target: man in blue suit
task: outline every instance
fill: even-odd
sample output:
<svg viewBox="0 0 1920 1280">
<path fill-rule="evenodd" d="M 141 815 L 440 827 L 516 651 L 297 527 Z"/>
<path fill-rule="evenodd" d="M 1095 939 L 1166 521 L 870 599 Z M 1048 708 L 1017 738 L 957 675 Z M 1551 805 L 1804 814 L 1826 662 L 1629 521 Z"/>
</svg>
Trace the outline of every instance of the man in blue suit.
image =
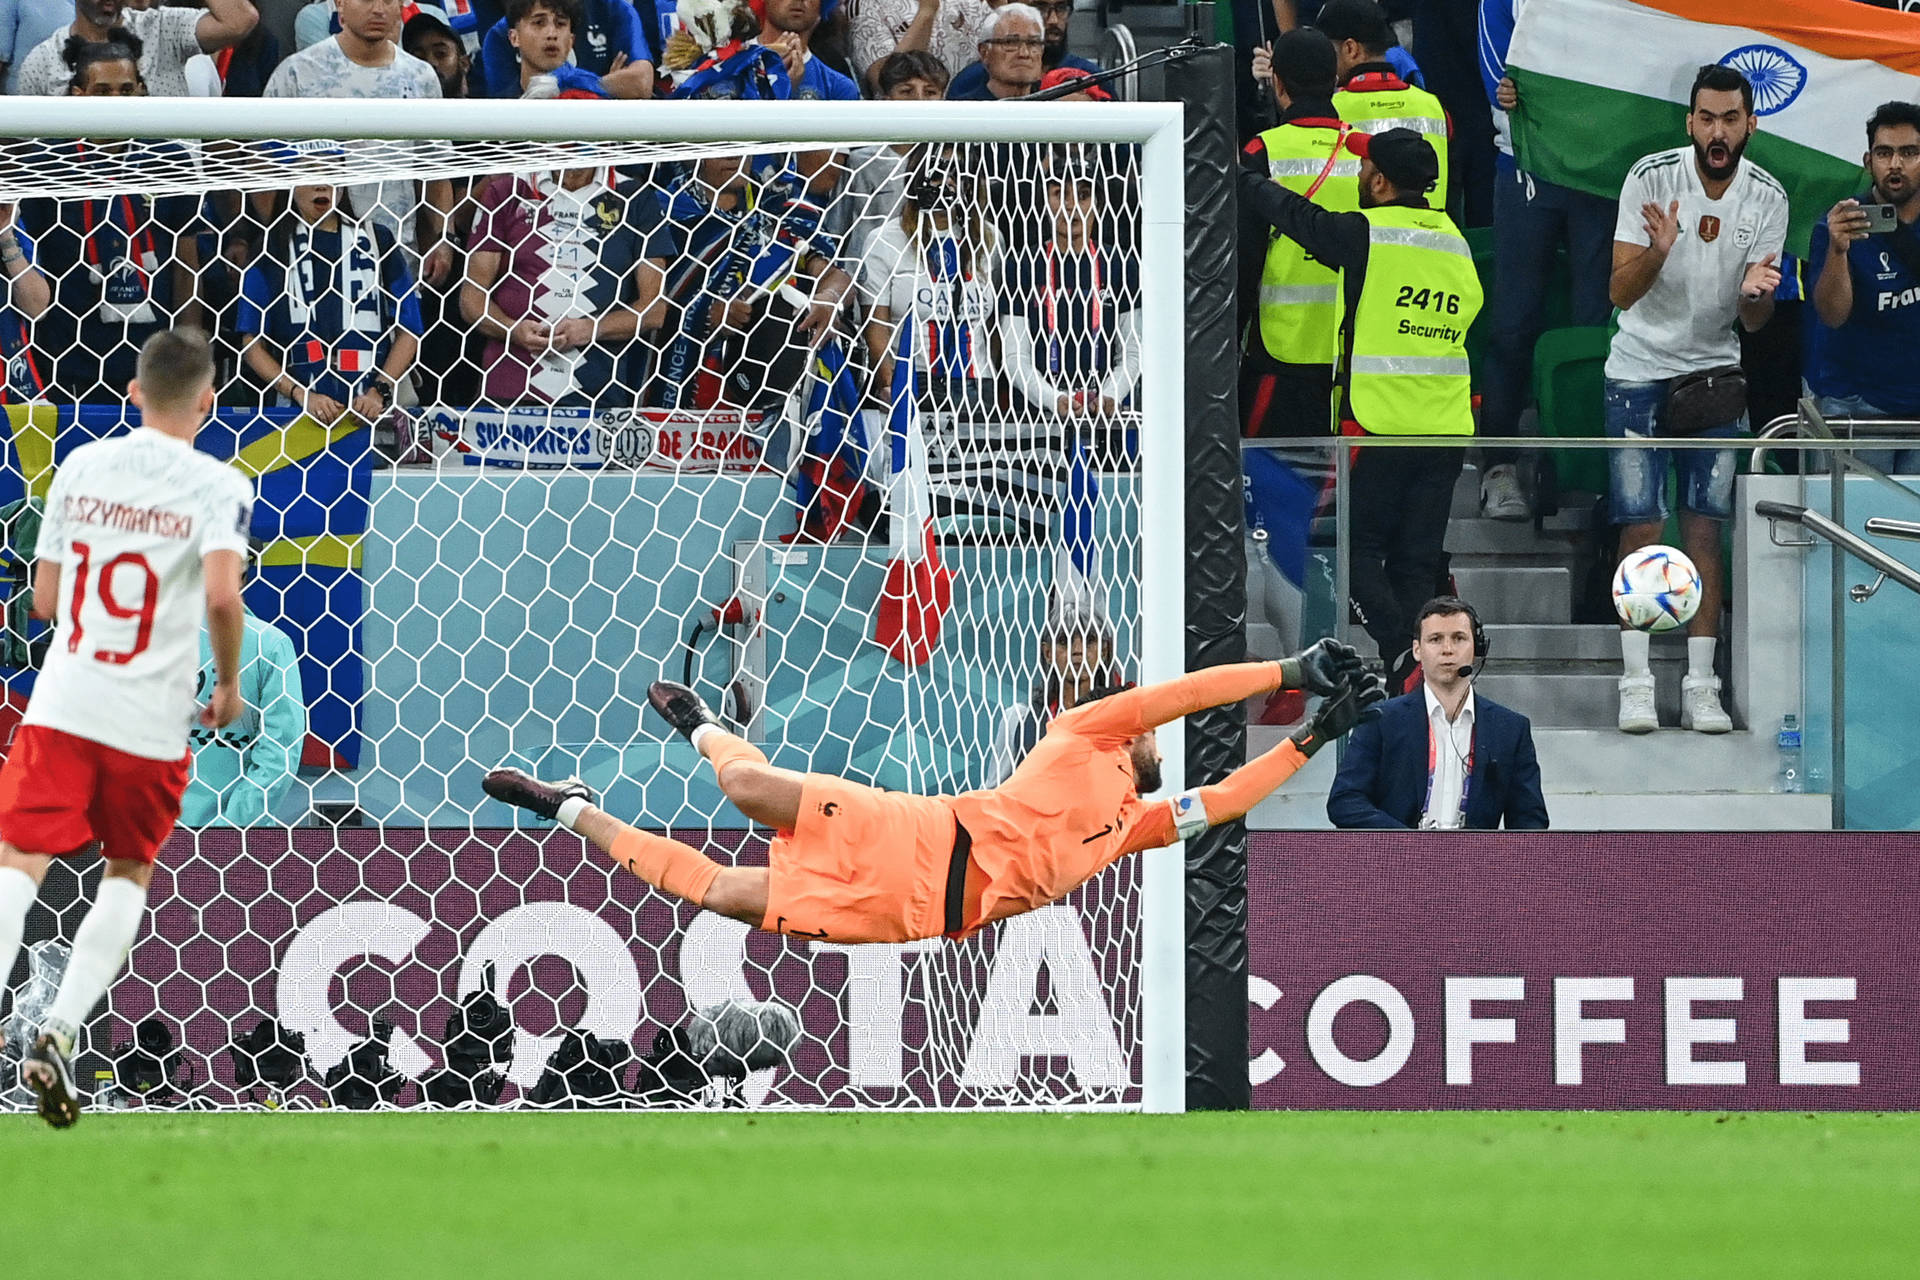
<svg viewBox="0 0 1920 1280">
<path fill-rule="evenodd" d="M 1386 701 L 1377 719 L 1360 725 L 1352 734 L 1328 799 L 1328 817 L 1340 829 L 1486 829 L 1545 830 L 1549 822 L 1528 718 L 1474 693 L 1470 677 L 1486 651 L 1485 634 L 1470 604 L 1450 595 L 1430 600 L 1417 614 L 1413 652 L 1425 677 L 1421 691 Z"/>
</svg>

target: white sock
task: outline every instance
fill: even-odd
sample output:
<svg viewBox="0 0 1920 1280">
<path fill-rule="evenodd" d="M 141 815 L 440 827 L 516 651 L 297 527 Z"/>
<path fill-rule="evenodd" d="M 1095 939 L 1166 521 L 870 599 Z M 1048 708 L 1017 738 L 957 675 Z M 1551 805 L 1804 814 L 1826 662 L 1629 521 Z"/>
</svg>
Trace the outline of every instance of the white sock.
<svg viewBox="0 0 1920 1280">
<path fill-rule="evenodd" d="M 0 995 L 4 992 L 17 959 L 23 935 L 26 916 L 37 897 L 39 885 L 26 873 L 15 867 L 0 868 Z"/>
<path fill-rule="evenodd" d="M 68 1047 L 123 966 L 144 918 L 148 891 L 128 878 L 102 875 L 94 903 L 76 933 L 69 962 L 55 1000 L 43 1022 L 43 1030 L 68 1038 Z"/>
<path fill-rule="evenodd" d="M 1650 637 L 1647 633 L 1632 629 L 1625 629 L 1620 632 L 1623 658 L 1624 674 L 1630 677 L 1650 675 Z"/>
<path fill-rule="evenodd" d="M 1714 665 L 1717 642 L 1716 637 L 1687 637 L 1688 673 L 1690 678 L 1709 678 L 1715 674 Z"/>
<path fill-rule="evenodd" d="M 725 732 L 718 726 L 711 723 L 703 723 L 696 726 L 689 735 L 689 741 L 698 752 L 704 737 L 716 733 Z"/>
<path fill-rule="evenodd" d="M 575 831 L 574 823 L 587 808 L 592 807 L 588 801 L 576 796 L 563 800 L 556 813 L 556 822 L 570 831 Z"/>
</svg>

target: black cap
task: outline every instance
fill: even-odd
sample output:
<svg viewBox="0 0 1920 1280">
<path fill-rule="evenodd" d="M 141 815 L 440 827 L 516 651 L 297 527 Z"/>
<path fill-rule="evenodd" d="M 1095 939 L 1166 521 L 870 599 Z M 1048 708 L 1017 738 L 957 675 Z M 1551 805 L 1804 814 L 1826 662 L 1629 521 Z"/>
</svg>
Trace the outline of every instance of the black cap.
<svg viewBox="0 0 1920 1280">
<path fill-rule="evenodd" d="M 402 34 L 403 43 L 409 32 L 425 27 L 432 27 L 458 39 L 444 8 L 430 0 L 421 0 L 406 5 L 403 10 L 404 19 Z"/>
<path fill-rule="evenodd" d="M 1431 143 L 1417 131 L 1397 126 L 1372 135 L 1356 131 L 1347 136 L 1346 147 L 1354 154 L 1373 161 L 1376 168 L 1402 192 L 1424 195 L 1438 183 L 1439 170 L 1437 155 Z"/>
<path fill-rule="evenodd" d="M 1392 29 L 1384 9 L 1374 0 L 1328 0 L 1312 24 L 1335 43 L 1350 39 L 1356 40 L 1362 47 L 1370 50 L 1385 49 L 1394 43 Z"/>
<path fill-rule="evenodd" d="M 1309 27 L 1299 27 L 1282 34 L 1272 43 L 1272 61 L 1274 74 L 1280 86 L 1290 98 L 1330 98 L 1336 87 L 1337 55 L 1330 39 L 1320 31 Z"/>
</svg>

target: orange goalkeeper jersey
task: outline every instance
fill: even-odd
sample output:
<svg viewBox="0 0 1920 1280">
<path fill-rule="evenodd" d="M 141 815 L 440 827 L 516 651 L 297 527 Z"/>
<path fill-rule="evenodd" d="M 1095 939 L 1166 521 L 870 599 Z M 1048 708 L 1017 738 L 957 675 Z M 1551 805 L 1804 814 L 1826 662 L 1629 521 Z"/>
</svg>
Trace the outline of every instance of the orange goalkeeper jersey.
<svg viewBox="0 0 1920 1280">
<path fill-rule="evenodd" d="M 1062 713 L 1010 777 L 996 788 L 941 798 L 972 837 L 972 861 L 987 881 L 972 928 L 1054 902 L 1125 854 L 1172 844 L 1179 837 L 1172 801 L 1145 802 L 1138 797 L 1129 743 L 1140 734 L 1192 712 L 1274 691 L 1281 683 L 1281 665 L 1268 662 L 1213 667 L 1156 685 L 1130 690 Z M 1198 791 L 1210 823 L 1238 818 L 1302 764 L 1305 758 L 1289 741 L 1219 783 Z"/>
</svg>

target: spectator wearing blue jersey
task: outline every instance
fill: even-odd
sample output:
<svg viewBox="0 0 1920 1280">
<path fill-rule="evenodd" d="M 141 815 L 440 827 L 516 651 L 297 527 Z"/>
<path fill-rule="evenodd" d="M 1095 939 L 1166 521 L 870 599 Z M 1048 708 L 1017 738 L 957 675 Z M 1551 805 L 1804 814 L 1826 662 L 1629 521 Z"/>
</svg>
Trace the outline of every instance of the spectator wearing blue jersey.
<svg viewBox="0 0 1920 1280">
<path fill-rule="evenodd" d="M 794 99 L 809 99 L 855 101 L 861 98 L 860 88 L 851 78 L 835 70 L 812 54 L 811 44 L 822 21 L 837 8 L 839 0 L 759 0 L 755 7 L 763 23 L 759 42 L 777 51 L 786 63 Z"/>
<path fill-rule="evenodd" d="M 179 143 L 117 140 L 49 142 L 60 162 L 83 167 L 102 195 L 84 198 L 35 197 L 20 203 L 19 222 L 31 234 L 36 265 L 53 287 L 53 301 L 36 320 L 32 336 L 48 398 L 70 403 L 122 403 L 142 343 L 161 328 L 200 322 L 201 307 L 197 292 L 199 207 L 194 196 L 150 196 L 144 193 L 155 170 L 193 162 Z M 116 31 L 109 40 L 95 43 L 74 39 L 64 51 L 72 71 L 69 93 L 76 96 L 139 98 L 146 95 L 138 38 Z"/>
<path fill-rule="evenodd" d="M 51 301 L 51 285 L 33 264 L 31 239 L 15 224 L 15 206 L 0 203 L 0 404 L 26 402 L 41 399 L 45 386 L 30 344 L 29 322 L 44 313 Z"/>
<path fill-rule="evenodd" d="M 654 82 L 654 59 L 645 26 L 630 0 L 548 0 L 534 7 L 522 2 L 507 5 L 505 15 L 488 30 L 481 47 L 481 71 L 489 98 L 519 98 L 528 83 L 525 47 L 514 40 L 513 31 L 533 8 L 567 16 L 571 34 L 570 67 L 592 76 L 601 96 L 626 99 L 652 98 Z M 587 81 L 569 76 L 573 83 L 562 80 L 561 90 L 586 91 Z"/>
<path fill-rule="evenodd" d="M 672 250 L 666 255 L 666 336 L 647 402 L 661 408 L 707 408 L 722 403 L 748 408 L 771 397 L 783 397 L 799 378 L 809 353 L 824 339 L 852 280 L 836 263 L 838 240 L 822 230 L 823 209 L 806 198 L 804 179 L 797 171 L 757 168 L 741 156 L 698 160 L 660 196 Z"/>
<path fill-rule="evenodd" d="M 606 98 L 610 96 L 599 76 L 572 62 L 574 34 L 581 11 L 580 0 L 510 0 L 507 17 L 509 41 L 518 56 L 517 79 L 509 88 L 518 92 L 505 92 L 502 85 L 490 81 L 490 89 L 494 97 L 567 98 Z"/>
<path fill-rule="evenodd" d="M 1808 372 L 1822 414 L 1830 418 L 1920 418 L 1920 262 L 1920 105 L 1894 100 L 1880 106 L 1867 123 L 1868 149 L 1863 159 L 1872 184 L 1867 192 L 1839 202 L 1812 231 L 1810 261 L 1820 271 L 1812 296 L 1820 321 L 1831 331 L 1819 345 L 1819 367 Z M 1860 458 L 1886 472 L 1920 475 L 1920 446 L 1895 450 L 1862 450 Z M 1897 225 L 1890 231 L 1869 232 L 1865 203 L 1893 205 Z M 1855 434 L 1871 434 L 1871 428 L 1856 428 Z"/>
<path fill-rule="evenodd" d="M 296 405 L 316 421 L 330 425 L 349 412 L 368 422 L 381 416 L 396 398 L 415 357 L 423 324 L 414 282 L 405 259 L 386 227 L 342 213 L 340 191 L 326 184 L 295 186 L 289 208 L 270 229 L 266 249 L 243 274 L 236 328 L 250 339 L 242 356 L 250 371 L 285 405 Z"/>
</svg>

